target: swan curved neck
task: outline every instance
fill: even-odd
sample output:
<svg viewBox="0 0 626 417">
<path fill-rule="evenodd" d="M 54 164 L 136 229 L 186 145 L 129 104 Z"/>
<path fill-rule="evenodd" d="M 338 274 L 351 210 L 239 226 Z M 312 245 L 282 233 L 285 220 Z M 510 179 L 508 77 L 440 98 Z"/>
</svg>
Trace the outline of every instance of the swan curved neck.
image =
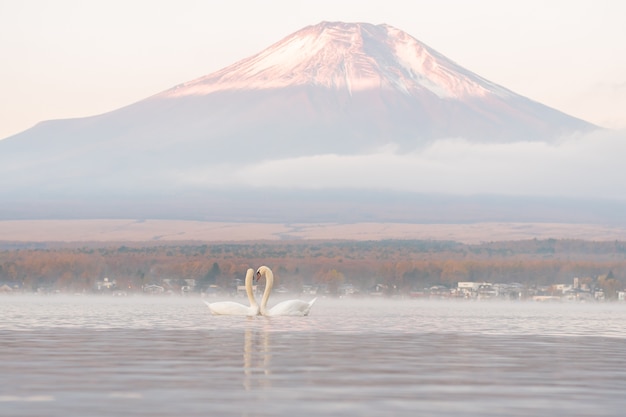
<svg viewBox="0 0 626 417">
<path fill-rule="evenodd" d="M 266 267 L 260 267 L 259 270 L 260 274 L 266 276 L 266 284 L 262 299 L 260 308 L 261 314 L 265 314 L 267 308 L 267 304 L 273 285 L 274 278 L 273 273 L 270 268 Z"/>
<path fill-rule="evenodd" d="M 251 268 L 247 270 L 247 271 L 245 279 L 245 288 L 247 297 L 252 308 L 258 308 L 259 306 L 254 296 L 253 290 L 253 286 L 254 270 Z"/>
</svg>

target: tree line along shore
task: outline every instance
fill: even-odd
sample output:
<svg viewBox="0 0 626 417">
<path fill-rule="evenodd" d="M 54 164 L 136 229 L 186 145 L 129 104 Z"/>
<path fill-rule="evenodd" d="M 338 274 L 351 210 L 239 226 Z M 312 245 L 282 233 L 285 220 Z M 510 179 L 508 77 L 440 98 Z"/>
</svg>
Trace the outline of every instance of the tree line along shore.
<svg viewBox="0 0 626 417">
<path fill-rule="evenodd" d="M 408 294 L 432 287 L 455 288 L 459 282 L 515 283 L 524 288 L 543 288 L 571 282 L 575 279 L 587 287 L 602 290 L 607 300 L 614 299 L 626 288 L 626 242 L 619 241 L 601 242 L 565 239 L 531 240 L 466 244 L 449 241 L 423 240 L 347 241 L 301 241 L 218 243 L 187 242 L 171 243 L 142 242 L 124 243 L 101 242 L 93 243 L 17 243 L 5 242 L 0 244 L 0 285 L 5 291 L 90 293 L 110 290 L 112 286 L 101 284 L 115 282 L 114 288 L 126 292 L 142 292 L 148 285 L 184 287 L 193 292 L 232 291 L 243 278 L 247 268 L 268 265 L 274 270 L 277 286 L 286 291 L 298 293 L 304 288 L 323 288 L 328 295 L 337 295 L 348 285 L 354 293 L 367 293 L 381 289 L 390 294 Z"/>
</svg>

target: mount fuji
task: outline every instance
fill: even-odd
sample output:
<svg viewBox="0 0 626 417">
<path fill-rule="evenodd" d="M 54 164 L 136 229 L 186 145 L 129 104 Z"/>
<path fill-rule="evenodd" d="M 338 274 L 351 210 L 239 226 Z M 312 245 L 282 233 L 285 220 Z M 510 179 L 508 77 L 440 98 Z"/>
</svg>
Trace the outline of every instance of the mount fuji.
<svg viewBox="0 0 626 417">
<path fill-rule="evenodd" d="M 472 143 L 501 144 L 520 142 L 552 143 L 567 135 L 594 130 L 598 127 L 521 96 L 466 69 L 402 31 L 385 24 L 325 22 L 299 30 L 257 54 L 211 74 L 174 87 L 126 107 L 92 117 L 42 122 L 26 131 L 0 141 L 0 198 L 6 203 L 0 210 L 0 218 L 43 217 L 191 217 L 256 220 L 260 212 L 240 207 L 248 199 L 231 188 L 219 186 L 219 176 L 229 175 L 227 170 L 216 171 L 211 187 L 199 186 L 193 179 L 194 173 L 211 171 L 211 167 L 229 167 L 277 159 L 312 157 L 316 155 L 364 155 L 386 146 L 401 154 L 421 149 L 437 140 L 461 138 Z M 297 201 L 307 201 L 301 192 L 281 191 L 283 207 L 298 210 Z M 250 195 L 264 196 L 264 189 L 242 190 Z M 331 217 L 335 210 L 325 205 L 324 212 Z"/>
</svg>

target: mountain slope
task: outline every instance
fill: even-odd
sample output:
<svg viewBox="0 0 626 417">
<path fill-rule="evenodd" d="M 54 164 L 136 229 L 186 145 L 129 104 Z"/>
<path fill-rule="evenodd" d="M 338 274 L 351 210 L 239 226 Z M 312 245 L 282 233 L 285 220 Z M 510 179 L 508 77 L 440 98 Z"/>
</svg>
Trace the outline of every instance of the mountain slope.
<svg viewBox="0 0 626 417">
<path fill-rule="evenodd" d="M 69 195 L 132 195 L 139 190 L 149 189 L 156 193 L 164 188 L 179 189 L 174 175 L 192 176 L 195 171 L 218 165 L 237 165 L 254 161 L 328 154 L 357 155 L 390 146 L 398 152 L 410 152 L 439 139 L 462 137 L 474 142 L 553 141 L 563 135 L 592 130 L 595 126 L 518 95 L 467 70 L 403 32 L 390 26 L 359 23 L 324 22 L 298 31 L 255 55 L 209 75 L 183 84 L 123 108 L 97 116 L 78 119 L 48 121 L 0 142 L 0 195 L 18 194 L 65 193 Z"/>
</svg>

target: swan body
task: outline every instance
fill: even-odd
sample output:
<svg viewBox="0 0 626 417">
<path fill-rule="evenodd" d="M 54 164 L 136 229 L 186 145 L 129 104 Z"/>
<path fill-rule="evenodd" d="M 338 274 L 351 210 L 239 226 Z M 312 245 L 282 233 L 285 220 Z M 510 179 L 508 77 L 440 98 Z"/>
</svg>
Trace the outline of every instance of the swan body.
<svg viewBox="0 0 626 417">
<path fill-rule="evenodd" d="M 283 301 L 277 304 L 268 310 L 266 309 L 263 315 L 270 316 L 305 316 L 309 315 L 311 307 L 317 298 L 315 298 L 309 302 L 304 301 L 296 299 Z"/>
<path fill-rule="evenodd" d="M 253 269 L 249 268 L 246 274 L 245 283 L 246 293 L 251 306 L 247 306 L 236 302 L 226 301 L 211 303 L 204 301 L 213 315 L 253 316 L 259 315 L 260 308 L 254 296 L 252 288 L 254 273 Z"/>
<path fill-rule="evenodd" d="M 295 299 L 293 300 L 287 300 L 279 303 L 270 309 L 267 309 L 267 304 L 273 285 L 273 273 L 269 267 L 265 266 L 261 266 L 256 273 L 256 279 L 258 280 L 262 276 L 266 276 L 266 285 L 260 307 L 260 314 L 264 316 L 305 316 L 309 315 L 311 308 L 316 300 L 318 298 L 315 298 L 309 302 Z"/>
</svg>

